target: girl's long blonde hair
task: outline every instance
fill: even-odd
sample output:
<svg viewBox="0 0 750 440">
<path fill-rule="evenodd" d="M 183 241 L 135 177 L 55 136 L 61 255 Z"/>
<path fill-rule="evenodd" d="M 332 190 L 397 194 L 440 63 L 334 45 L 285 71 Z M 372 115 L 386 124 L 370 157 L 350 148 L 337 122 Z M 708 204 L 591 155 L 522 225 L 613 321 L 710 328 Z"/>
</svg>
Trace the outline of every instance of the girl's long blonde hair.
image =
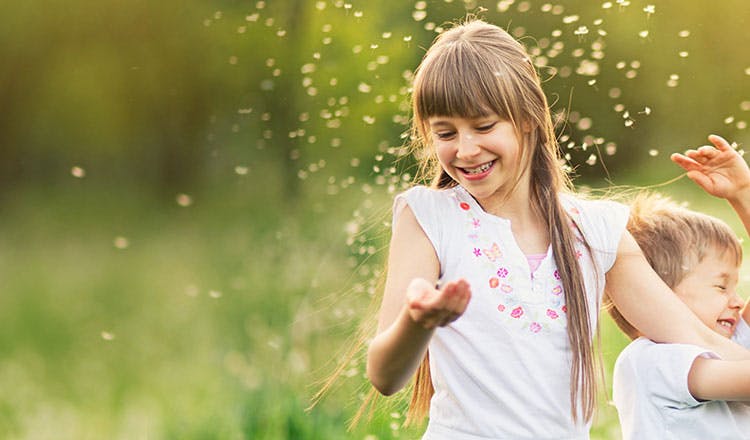
<svg viewBox="0 0 750 440">
<path fill-rule="evenodd" d="M 582 273 L 576 257 L 576 237 L 570 226 L 572 221 L 561 205 L 559 194 L 572 190 L 572 184 L 563 167 L 548 103 L 535 68 L 525 48 L 503 29 L 476 19 L 470 19 L 440 34 L 425 55 L 415 74 L 412 93 L 413 113 L 413 144 L 422 160 L 422 174 L 431 178 L 433 188 L 455 187 L 456 182 L 442 169 L 431 146 L 427 119 L 433 116 L 454 116 L 472 118 L 496 114 L 513 124 L 517 135 L 522 141 L 521 159 L 514 179 L 517 185 L 525 171 L 530 171 L 532 208 L 546 223 L 554 257 L 560 271 L 567 307 L 567 331 L 572 353 L 570 400 L 573 420 L 577 420 L 579 415 L 590 421 L 596 407 L 597 386 L 593 337 L 589 314 L 598 312 L 589 308 Z M 417 373 L 407 420 L 421 420 L 426 414 L 432 392 L 428 359 L 424 359 Z"/>
</svg>

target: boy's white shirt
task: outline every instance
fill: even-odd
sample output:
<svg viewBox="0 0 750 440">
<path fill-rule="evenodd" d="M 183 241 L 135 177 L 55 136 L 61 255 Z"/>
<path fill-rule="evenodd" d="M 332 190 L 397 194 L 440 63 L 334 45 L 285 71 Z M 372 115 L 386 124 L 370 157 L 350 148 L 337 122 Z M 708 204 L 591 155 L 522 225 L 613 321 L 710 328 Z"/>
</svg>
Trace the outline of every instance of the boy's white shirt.
<svg viewBox="0 0 750 440">
<path fill-rule="evenodd" d="M 647 439 L 673 439 L 677 440 L 702 439 L 750 440 L 750 402 L 698 401 L 690 393 L 688 387 L 688 375 L 696 357 L 719 358 L 713 352 L 697 346 L 684 344 L 658 344 L 646 338 L 638 338 L 625 348 L 616 361 L 613 382 L 613 399 L 618 411 L 624 440 Z M 743 320 L 739 321 L 733 340 L 750 349 L 750 326 Z"/>
</svg>

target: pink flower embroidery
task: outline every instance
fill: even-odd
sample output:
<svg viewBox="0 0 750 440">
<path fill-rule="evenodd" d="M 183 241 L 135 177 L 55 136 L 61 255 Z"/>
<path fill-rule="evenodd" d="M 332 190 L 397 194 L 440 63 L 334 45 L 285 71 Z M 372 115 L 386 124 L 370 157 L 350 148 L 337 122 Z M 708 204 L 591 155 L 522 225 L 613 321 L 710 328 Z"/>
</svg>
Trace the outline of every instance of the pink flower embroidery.
<svg viewBox="0 0 750 440">
<path fill-rule="evenodd" d="M 503 304 L 499 304 L 497 308 L 499 312 L 504 312 L 505 308 L 505 305 Z"/>
<path fill-rule="evenodd" d="M 507 269 L 503 267 L 502 267 L 497 270 L 497 275 L 502 278 L 503 278 L 507 277 L 508 273 L 509 273 Z"/>
<path fill-rule="evenodd" d="M 541 329 L 542 328 L 540 324 L 536 322 L 532 322 L 530 325 L 530 331 L 534 333 L 538 333 Z"/>
<path fill-rule="evenodd" d="M 493 277 L 489 279 L 489 285 L 491 288 L 495 288 L 499 285 L 499 281 L 497 278 Z"/>
<path fill-rule="evenodd" d="M 562 288 L 559 284 L 552 289 L 551 293 L 555 295 L 560 295 L 562 292 Z"/>
<path fill-rule="evenodd" d="M 516 319 L 521 317 L 522 316 L 524 312 L 521 306 L 518 307 L 512 310 L 511 315 L 511 317 L 516 318 Z"/>
<path fill-rule="evenodd" d="M 460 206 L 460 208 L 466 211 L 468 211 L 470 209 L 470 205 L 469 204 L 465 202 L 461 202 L 459 206 Z"/>
<path fill-rule="evenodd" d="M 546 313 L 548 317 L 549 317 L 552 319 L 557 319 L 559 316 L 556 311 L 549 309 L 547 309 Z"/>
<path fill-rule="evenodd" d="M 565 305 L 563 305 L 561 309 L 563 311 L 561 312 L 567 313 L 567 306 Z"/>
<path fill-rule="evenodd" d="M 480 226 L 480 220 L 476 218 L 473 218 L 472 220 L 472 224 L 474 228 L 479 228 Z"/>
<path fill-rule="evenodd" d="M 509 293 L 513 291 L 513 287 L 507 284 L 503 284 L 501 287 L 501 290 L 506 293 Z"/>
<path fill-rule="evenodd" d="M 582 255 L 581 251 L 580 250 L 576 250 L 576 259 L 579 259 Z"/>
<path fill-rule="evenodd" d="M 560 280 L 561 278 L 558 270 L 555 270 L 553 276 L 554 274 L 554 276 L 556 280 Z"/>
<path fill-rule="evenodd" d="M 481 256 L 481 250 L 478 248 L 474 248 L 473 251 L 474 255 L 478 257 Z"/>
</svg>

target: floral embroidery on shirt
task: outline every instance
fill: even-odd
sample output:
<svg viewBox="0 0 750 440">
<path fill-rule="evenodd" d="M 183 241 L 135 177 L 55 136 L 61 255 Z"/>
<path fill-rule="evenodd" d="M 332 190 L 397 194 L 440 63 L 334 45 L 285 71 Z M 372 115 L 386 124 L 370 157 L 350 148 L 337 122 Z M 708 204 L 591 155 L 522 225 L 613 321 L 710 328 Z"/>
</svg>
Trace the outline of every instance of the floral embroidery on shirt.
<svg viewBox="0 0 750 440">
<path fill-rule="evenodd" d="M 486 214 L 474 206 L 467 198 L 457 195 L 454 199 L 462 220 L 467 245 L 472 261 L 476 266 L 477 273 L 485 274 L 477 294 L 483 291 L 492 296 L 497 318 L 511 333 L 532 337 L 553 332 L 564 332 L 567 323 L 566 319 L 560 319 L 567 311 L 560 273 L 551 256 L 532 274 L 526 261 L 521 259 L 520 250 L 513 242 L 512 233 L 508 224 L 499 223 L 494 219 L 482 217 Z M 579 237 L 578 222 L 579 211 L 575 208 L 568 211 L 572 220 L 570 226 L 574 230 L 574 234 Z M 588 252 L 576 245 L 576 259 Z"/>
<path fill-rule="evenodd" d="M 497 243 L 493 242 L 490 248 L 488 249 L 483 249 L 484 254 L 489 260 L 494 262 L 495 261 L 502 256 L 502 253 Z"/>
</svg>

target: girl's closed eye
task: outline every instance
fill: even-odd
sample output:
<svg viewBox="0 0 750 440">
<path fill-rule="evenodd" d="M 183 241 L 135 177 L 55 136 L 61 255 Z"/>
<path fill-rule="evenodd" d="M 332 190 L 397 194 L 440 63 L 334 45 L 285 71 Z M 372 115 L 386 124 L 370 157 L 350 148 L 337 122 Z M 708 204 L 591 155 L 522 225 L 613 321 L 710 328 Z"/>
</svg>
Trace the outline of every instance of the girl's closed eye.
<svg viewBox="0 0 750 440">
<path fill-rule="evenodd" d="M 726 286 L 722 285 L 717 285 L 713 286 L 715 287 L 722 291 L 726 291 Z"/>
<path fill-rule="evenodd" d="M 478 127 L 477 126 L 477 131 L 482 132 L 488 132 L 494 128 L 497 123 L 498 122 L 490 122 L 492 123 L 485 124 Z"/>
<path fill-rule="evenodd" d="M 455 132 L 451 131 L 441 131 L 437 132 L 433 132 L 434 135 L 437 139 L 442 140 L 448 140 L 452 138 L 454 136 Z"/>
</svg>

